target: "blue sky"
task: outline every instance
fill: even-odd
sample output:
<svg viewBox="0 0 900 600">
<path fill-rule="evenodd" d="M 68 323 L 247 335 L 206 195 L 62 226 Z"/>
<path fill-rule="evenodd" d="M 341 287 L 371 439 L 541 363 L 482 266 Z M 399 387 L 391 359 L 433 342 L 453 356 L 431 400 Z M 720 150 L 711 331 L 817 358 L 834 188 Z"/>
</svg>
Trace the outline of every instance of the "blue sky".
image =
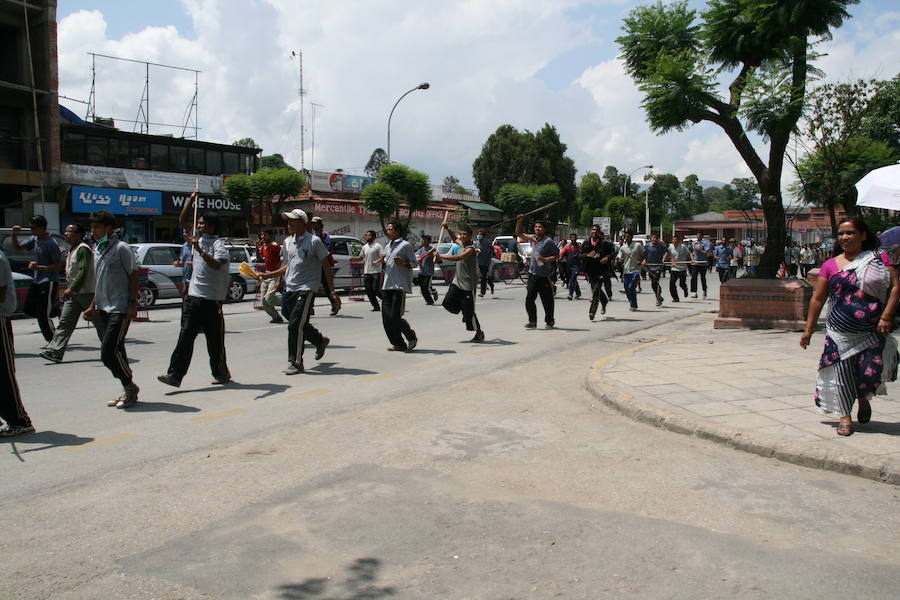
<svg viewBox="0 0 900 600">
<path fill-rule="evenodd" d="M 435 184 L 450 174 L 472 186 L 471 165 L 488 135 L 505 122 L 533 131 L 548 123 L 556 126 L 580 174 L 612 164 L 624 171 L 652 162 L 658 171 L 722 181 L 750 174 L 718 128 L 704 123 L 683 132 L 657 136 L 647 128 L 640 106 L 641 96 L 616 60 L 622 18 L 639 2 L 627 0 L 513 0 L 421 1 L 381 0 L 158 0 L 151 2 L 100 0 L 59 0 L 60 94 L 86 100 L 90 84 L 89 51 L 200 69 L 199 118 L 203 140 L 228 143 L 245 135 L 254 138 L 266 153 L 281 152 L 294 166 L 300 163 L 300 128 L 297 63 L 290 60 L 291 50 L 303 49 L 306 96 L 304 160 L 307 169 L 360 171 L 374 148 L 385 145 L 387 116 L 397 97 L 423 80 L 433 86 L 404 98 L 392 121 L 392 157 L 428 173 Z M 866 0 L 850 9 L 852 17 L 821 50 L 829 53 L 818 63 L 832 80 L 866 77 L 890 78 L 900 72 L 900 8 L 894 0 Z M 98 63 L 97 114 L 134 120 L 143 84 L 143 70 L 109 61 Z M 181 123 L 194 88 L 192 78 L 156 69 L 151 72 L 151 119 L 167 123 Z M 323 106 L 316 111 L 314 152 L 311 101 Z M 65 103 L 78 114 L 85 112 L 79 103 Z"/>
</svg>

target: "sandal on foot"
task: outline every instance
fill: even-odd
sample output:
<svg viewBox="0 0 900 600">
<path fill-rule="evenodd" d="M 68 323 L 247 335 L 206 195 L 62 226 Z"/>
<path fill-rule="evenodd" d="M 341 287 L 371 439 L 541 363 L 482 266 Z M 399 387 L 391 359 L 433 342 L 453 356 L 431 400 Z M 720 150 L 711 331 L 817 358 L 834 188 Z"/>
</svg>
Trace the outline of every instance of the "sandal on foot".
<svg viewBox="0 0 900 600">
<path fill-rule="evenodd" d="M 837 428 L 837 434 L 840 436 L 844 436 L 846 437 L 852 435 L 854 432 L 852 425 L 845 425 L 839 424 Z"/>
</svg>

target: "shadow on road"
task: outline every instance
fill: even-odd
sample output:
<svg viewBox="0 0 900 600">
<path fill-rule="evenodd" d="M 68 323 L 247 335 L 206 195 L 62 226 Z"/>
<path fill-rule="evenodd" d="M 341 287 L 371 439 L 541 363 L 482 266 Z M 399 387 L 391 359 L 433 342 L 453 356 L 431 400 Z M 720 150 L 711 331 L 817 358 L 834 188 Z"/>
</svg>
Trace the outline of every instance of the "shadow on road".
<svg viewBox="0 0 900 600">
<path fill-rule="evenodd" d="M 520 342 L 516 342 L 507 340 L 500 338 L 496 338 L 492 339 L 486 339 L 481 342 L 477 343 L 477 345 L 497 345 L 502 346 L 515 345 Z"/>
<path fill-rule="evenodd" d="M 196 407 L 178 404 L 161 402 L 138 402 L 138 403 L 126 409 L 127 412 L 168 412 L 177 413 L 200 412 L 200 409 Z"/>
<path fill-rule="evenodd" d="M 368 600 L 388 597 L 397 594 L 394 587 L 377 587 L 376 582 L 381 563 L 378 559 L 370 558 L 356 559 L 346 570 L 347 574 L 343 582 L 338 583 L 329 578 L 311 578 L 295 584 L 285 584 L 277 587 L 280 599 L 287 600 L 301 600 L 326 597 L 330 600 Z M 328 589 L 331 584 L 344 589 L 332 591 Z"/>
<path fill-rule="evenodd" d="M 407 352 L 410 354 L 431 354 L 438 355 L 449 354 L 453 354 L 458 353 L 454 350 L 446 350 L 432 349 L 418 348 L 418 347 L 413 350 Z"/>
<path fill-rule="evenodd" d="M 138 345 L 148 345 L 155 344 L 156 342 L 138 339 L 132 338 L 125 338 L 125 345 L 131 344 Z"/>
<path fill-rule="evenodd" d="M 25 462 L 21 455 L 26 453 L 65 446 L 78 446 L 92 442 L 95 438 L 87 437 L 82 437 L 72 434 L 49 431 L 41 431 L 12 438 L 0 438 L 0 442 L 4 442 L 9 443 L 13 453 L 20 461 Z M 20 450 L 19 445 L 39 445 L 36 447 L 27 447 Z"/>
<path fill-rule="evenodd" d="M 260 390 L 264 392 L 252 399 L 257 400 L 287 391 L 290 387 L 289 385 L 281 384 L 262 383 L 258 384 L 246 384 L 232 381 L 226 384 L 210 386 L 202 388 L 186 389 L 182 389 L 166 392 L 165 396 L 174 396 L 187 393 L 219 392 L 225 389 Z"/>
<path fill-rule="evenodd" d="M 349 368 L 345 367 L 336 367 L 334 362 L 318 362 L 315 368 L 306 369 L 306 374 L 317 375 L 372 375 L 377 374 L 377 372 L 363 369 Z"/>
</svg>

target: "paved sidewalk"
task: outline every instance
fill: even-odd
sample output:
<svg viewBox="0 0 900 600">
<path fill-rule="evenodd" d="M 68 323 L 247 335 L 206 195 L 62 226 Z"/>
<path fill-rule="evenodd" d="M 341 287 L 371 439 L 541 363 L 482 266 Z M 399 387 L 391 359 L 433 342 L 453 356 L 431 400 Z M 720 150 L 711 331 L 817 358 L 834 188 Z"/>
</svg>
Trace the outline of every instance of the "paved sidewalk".
<svg viewBox="0 0 900 600">
<path fill-rule="evenodd" d="M 817 413 L 812 397 L 824 333 L 818 331 L 807 351 L 799 348 L 799 333 L 767 330 L 713 329 L 714 313 L 706 313 L 613 339 L 623 345 L 622 350 L 597 360 L 587 376 L 587 388 L 595 397 L 630 417 L 665 429 L 716 441 L 734 448 L 806 466 L 843 472 L 900 485 L 900 389 L 897 382 L 888 385 L 889 394 L 874 399 L 872 421 L 859 426 L 854 413 L 854 434 L 848 438 L 836 435 L 837 415 Z"/>
</svg>

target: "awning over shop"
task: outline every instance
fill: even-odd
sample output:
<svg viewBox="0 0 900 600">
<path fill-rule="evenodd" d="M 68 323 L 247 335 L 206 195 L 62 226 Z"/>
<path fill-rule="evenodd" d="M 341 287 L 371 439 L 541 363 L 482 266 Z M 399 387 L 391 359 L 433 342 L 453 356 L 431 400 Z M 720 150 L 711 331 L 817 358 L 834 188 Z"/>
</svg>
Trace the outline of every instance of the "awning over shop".
<svg viewBox="0 0 900 600">
<path fill-rule="evenodd" d="M 500 209 L 487 203 L 471 201 L 464 201 L 460 200 L 459 204 L 464 206 L 469 209 L 490 212 L 496 212 L 501 213 L 504 212 Z"/>
</svg>

